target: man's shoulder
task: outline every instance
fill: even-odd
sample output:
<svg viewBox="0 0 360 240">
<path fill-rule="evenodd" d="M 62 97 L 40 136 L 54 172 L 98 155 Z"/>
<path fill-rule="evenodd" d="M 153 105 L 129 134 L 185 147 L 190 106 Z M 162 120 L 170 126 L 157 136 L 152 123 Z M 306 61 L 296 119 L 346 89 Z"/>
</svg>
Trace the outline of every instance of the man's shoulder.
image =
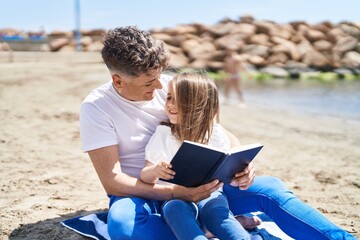
<svg viewBox="0 0 360 240">
<path fill-rule="evenodd" d="M 111 81 L 108 82 L 94 89 L 87 95 L 83 101 L 83 103 L 90 103 L 98 101 L 102 99 L 109 94 L 106 93 L 109 91 L 110 91 L 111 85 Z"/>
</svg>

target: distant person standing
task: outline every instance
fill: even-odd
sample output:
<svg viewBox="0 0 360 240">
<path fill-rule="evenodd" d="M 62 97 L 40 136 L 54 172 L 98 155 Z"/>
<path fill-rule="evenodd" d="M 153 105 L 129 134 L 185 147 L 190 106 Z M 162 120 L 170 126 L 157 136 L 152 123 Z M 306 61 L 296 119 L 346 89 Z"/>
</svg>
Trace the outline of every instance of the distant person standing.
<svg viewBox="0 0 360 240">
<path fill-rule="evenodd" d="M 231 88 L 234 88 L 238 96 L 238 98 L 240 102 L 240 106 L 244 106 L 244 100 L 242 88 L 241 73 L 242 72 L 244 71 L 248 73 L 248 71 L 246 67 L 241 60 L 237 55 L 235 49 L 228 49 L 226 53 L 226 57 L 225 57 L 223 70 L 224 70 L 226 75 L 224 81 L 225 85 L 224 89 L 225 99 L 226 104 L 229 100 L 229 97 Z"/>
</svg>

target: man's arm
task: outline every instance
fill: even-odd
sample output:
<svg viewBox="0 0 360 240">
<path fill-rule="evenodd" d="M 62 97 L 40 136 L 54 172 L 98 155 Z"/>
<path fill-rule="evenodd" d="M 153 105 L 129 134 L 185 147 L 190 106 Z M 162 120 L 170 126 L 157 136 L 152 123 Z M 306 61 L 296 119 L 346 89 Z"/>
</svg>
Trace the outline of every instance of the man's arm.
<svg viewBox="0 0 360 240">
<path fill-rule="evenodd" d="M 188 188 L 173 184 L 169 185 L 149 184 L 145 183 L 138 179 L 130 176 L 121 172 L 121 169 L 119 165 L 118 154 L 118 147 L 115 145 L 111 146 L 89 151 L 88 153 L 100 180 L 107 194 L 119 196 L 132 196 L 157 200 L 167 200 L 175 198 L 196 202 L 205 198 L 209 197 L 211 193 L 221 187 L 223 185 L 216 180 L 215 180 L 210 183 L 194 188 Z"/>
<path fill-rule="evenodd" d="M 233 187 L 238 186 L 241 190 L 245 190 L 248 189 L 253 182 L 255 177 L 255 168 L 252 162 L 245 168 L 245 169 L 238 173 L 236 173 L 233 179 L 230 184 L 230 185 L 235 186 Z M 224 128 L 224 129 L 230 140 L 231 147 L 239 146 L 240 142 L 236 136 L 228 131 Z"/>
</svg>

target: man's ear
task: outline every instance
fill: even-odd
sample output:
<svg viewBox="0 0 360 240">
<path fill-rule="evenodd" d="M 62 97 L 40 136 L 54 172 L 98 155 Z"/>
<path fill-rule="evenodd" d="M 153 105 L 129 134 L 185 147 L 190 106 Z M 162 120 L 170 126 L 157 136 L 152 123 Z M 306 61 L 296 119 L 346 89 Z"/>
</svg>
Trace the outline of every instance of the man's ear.
<svg viewBox="0 0 360 240">
<path fill-rule="evenodd" d="M 118 89 L 122 87 L 122 81 L 123 81 L 119 75 L 117 74 L 112 74 L 112 77 L 113 83 L 116 89 Z"/>
</svg>

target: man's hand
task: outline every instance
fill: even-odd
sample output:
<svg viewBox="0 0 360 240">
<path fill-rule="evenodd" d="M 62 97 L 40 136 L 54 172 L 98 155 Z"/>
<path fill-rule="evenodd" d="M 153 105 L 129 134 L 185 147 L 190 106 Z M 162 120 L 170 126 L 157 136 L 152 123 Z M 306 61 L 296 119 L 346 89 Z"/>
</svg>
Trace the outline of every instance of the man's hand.
<svg viewBox="0 0 360 240">
<path fill-rule="evenodd" d="M 245 169 L 238 173 L 236 173 L 230 184 L 231 186 L 235 187 L 239 187 L 239 189 L 244 190 L 248 189 L 253 182 L 255 177 L 255 168 L 251 162 Z"/>
<path fill-rule="evenodd" d="M 213 180 L 212 182 L 196 187 L 185 187 L 178 185 L 173 185 L 173 187 L 172 198 L 179 199 L 192 202 L 197 202 L 206 198 L 210 196 L 212 192 L 213 192 L 222 187 L 223 183 L 219 182 L 219 180 Z"/>
</svg>

